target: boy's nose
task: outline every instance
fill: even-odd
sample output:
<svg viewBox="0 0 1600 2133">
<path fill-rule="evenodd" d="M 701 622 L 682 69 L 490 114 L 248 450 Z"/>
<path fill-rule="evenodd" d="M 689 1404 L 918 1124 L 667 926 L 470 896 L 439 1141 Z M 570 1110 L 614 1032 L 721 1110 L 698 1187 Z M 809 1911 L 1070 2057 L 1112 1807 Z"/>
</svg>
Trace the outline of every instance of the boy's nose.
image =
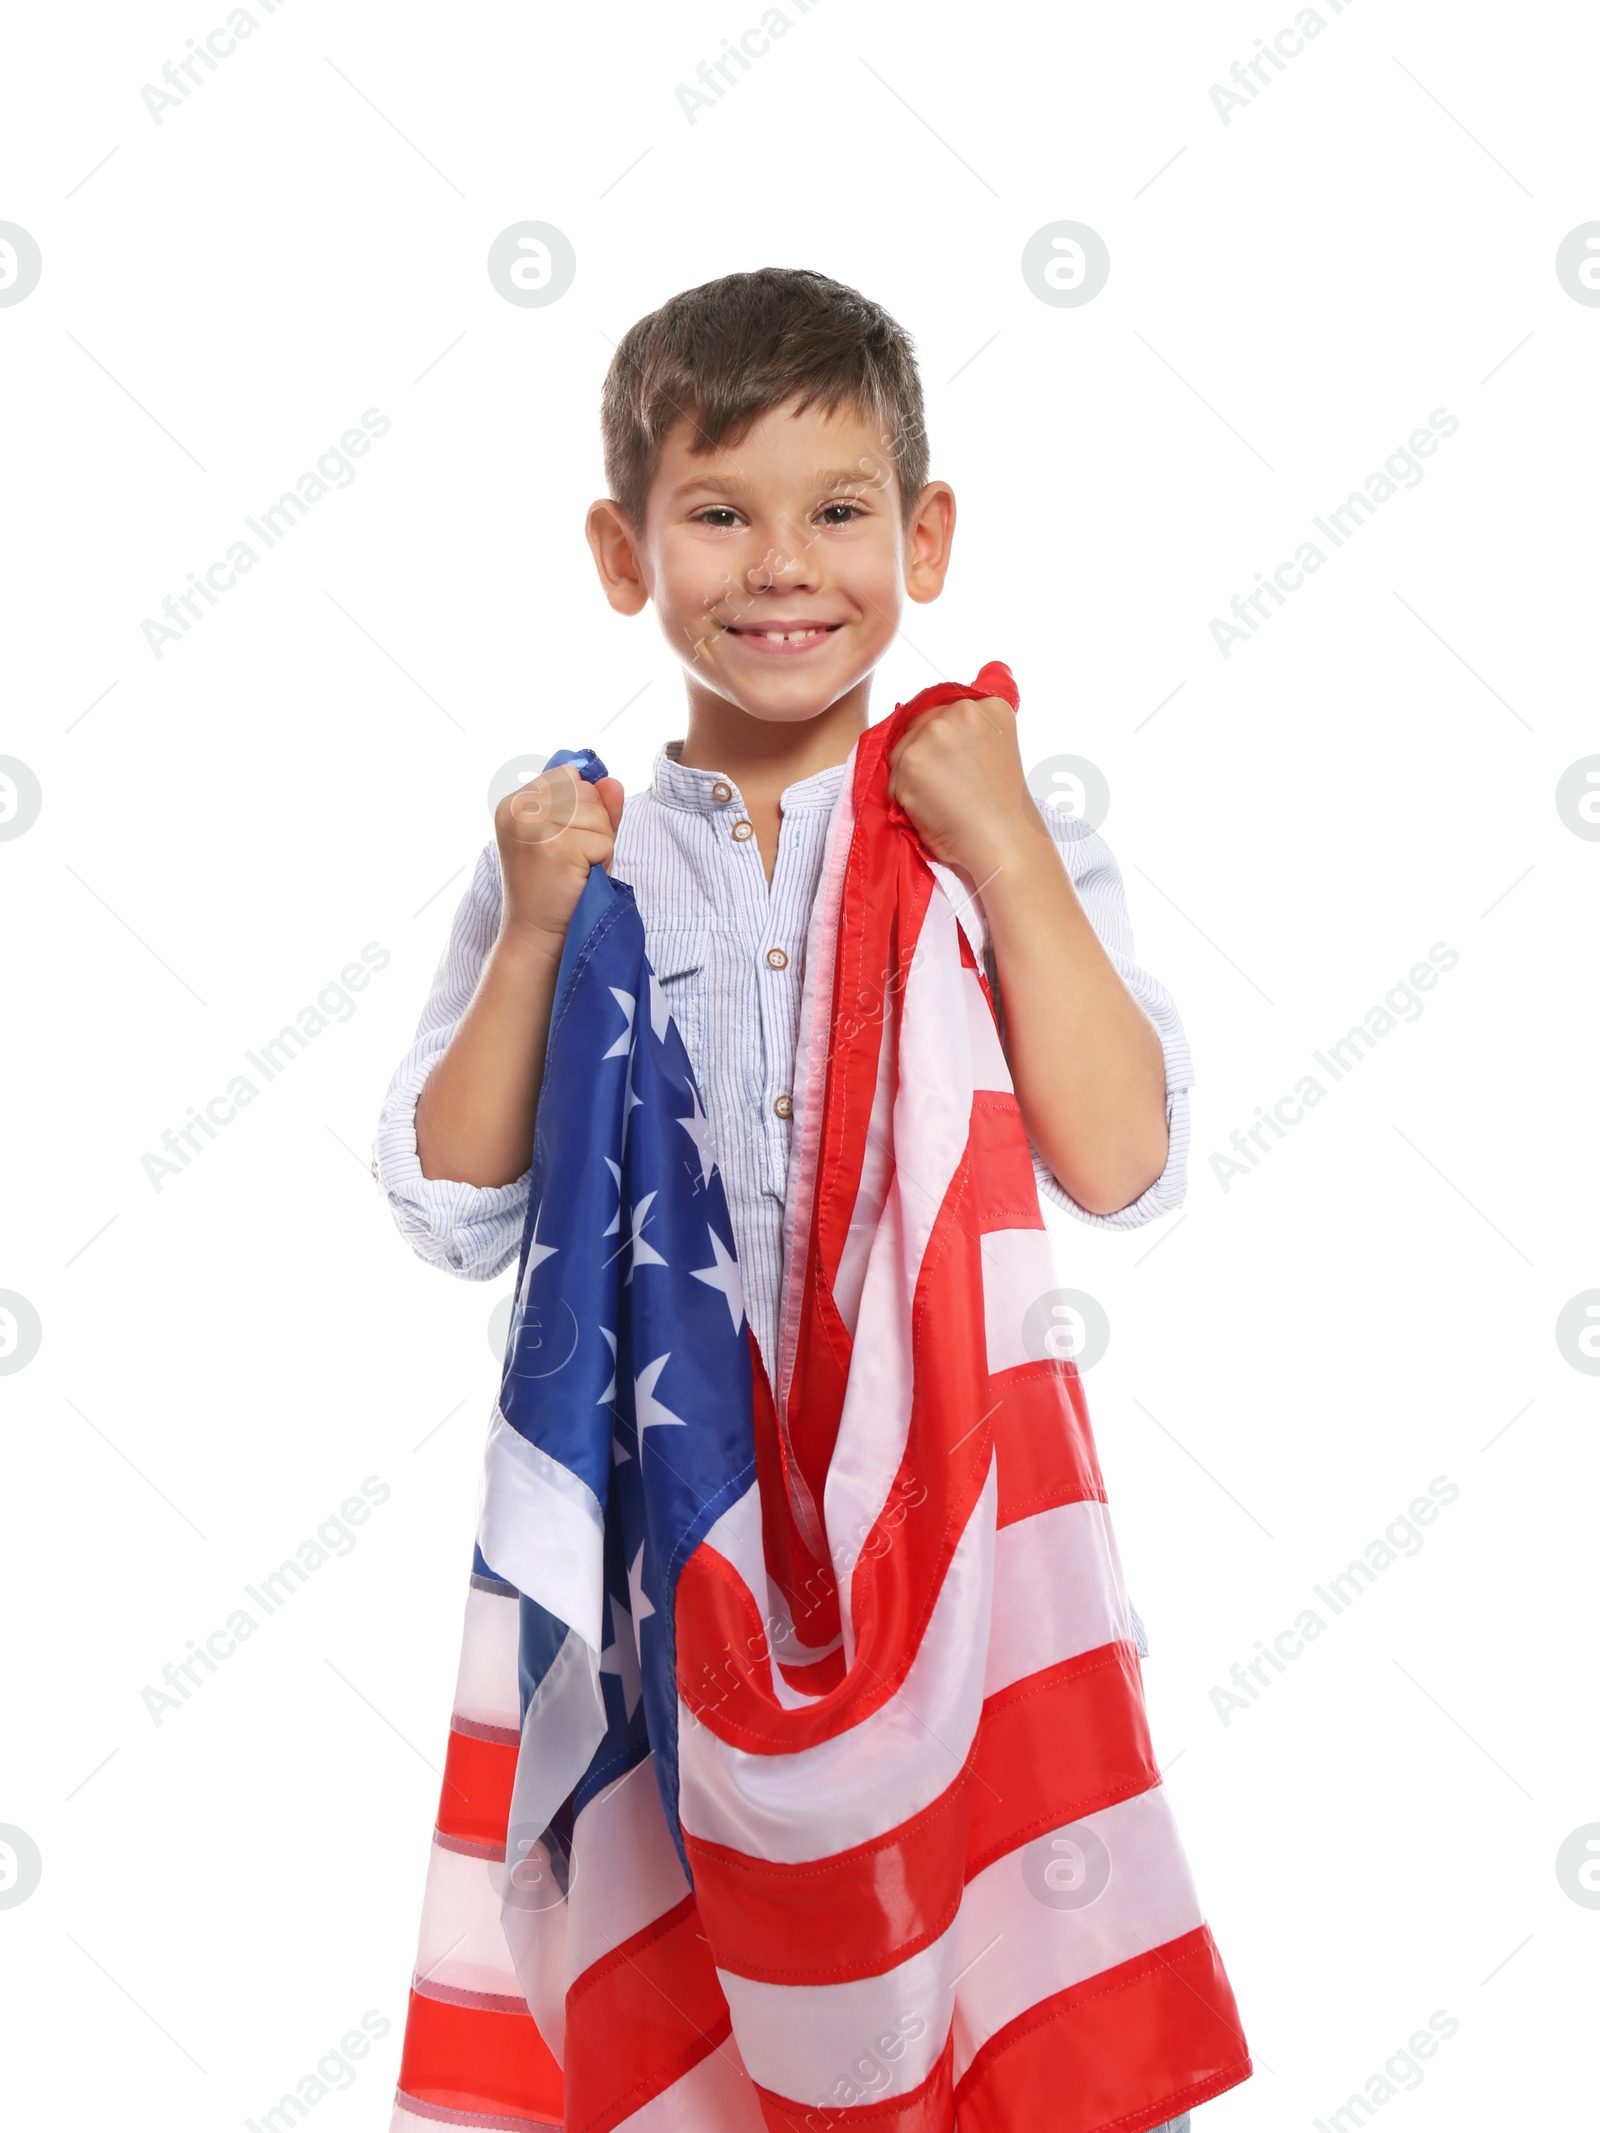
<svg viewBox="0 0 1600 2133">
<path fill-rule="evenodd" d="M 788 584 L 803 583 L 812 575 L 809 560 L 809 543 L 772 544 L 759 562 L 749 566 L 746 572 L 746 588 L 751 592 L 769 591 L 781 578 Z"/>
</svg>

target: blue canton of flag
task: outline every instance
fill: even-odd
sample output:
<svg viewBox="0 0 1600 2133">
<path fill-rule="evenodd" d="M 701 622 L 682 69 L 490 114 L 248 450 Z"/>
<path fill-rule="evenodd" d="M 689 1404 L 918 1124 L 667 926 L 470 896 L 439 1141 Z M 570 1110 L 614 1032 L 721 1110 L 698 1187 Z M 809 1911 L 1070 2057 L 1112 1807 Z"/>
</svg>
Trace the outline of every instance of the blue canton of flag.
<svg viewBox="0 0 1600 2133">
<path fill-rule="evenodd" d="M 522 1741 L 511 1820 L 523 1847 L 542 1834 L 554 1861 L 565 1855 L 573 1818 L 596 1793 L 652 1754 L 666 1819 L 688 1876 L 678 1817 L 674 1601 L 679 1573 L 712 1524 L 755 1482 L 751 1348 L 727 1203 L 688 1054 L 645 953 L 644 928 L 631 888 L 594 866 L 570 923 L 558 974 L 536 1129 L 517 1297 L 488 1453 L 476 1569 L 519 1590 Z M 556 753 L 590 782 L 608 773 L 592 749 Z"/>
</svg>

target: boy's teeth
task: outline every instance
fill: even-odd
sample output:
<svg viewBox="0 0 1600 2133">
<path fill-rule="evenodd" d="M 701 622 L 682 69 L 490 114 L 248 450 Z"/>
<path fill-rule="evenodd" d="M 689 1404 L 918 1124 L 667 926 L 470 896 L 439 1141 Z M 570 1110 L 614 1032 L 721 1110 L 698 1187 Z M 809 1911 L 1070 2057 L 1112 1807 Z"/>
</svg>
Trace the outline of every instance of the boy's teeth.
<svg viewBox="0 0 1600 2133">
<path fill-rule="evenodd" d="M 787 632 L 767 631 L 762 633 L 768 642 L 794 642 L 801 641 L 822 633 L 818 628 Z"/>
</svg>

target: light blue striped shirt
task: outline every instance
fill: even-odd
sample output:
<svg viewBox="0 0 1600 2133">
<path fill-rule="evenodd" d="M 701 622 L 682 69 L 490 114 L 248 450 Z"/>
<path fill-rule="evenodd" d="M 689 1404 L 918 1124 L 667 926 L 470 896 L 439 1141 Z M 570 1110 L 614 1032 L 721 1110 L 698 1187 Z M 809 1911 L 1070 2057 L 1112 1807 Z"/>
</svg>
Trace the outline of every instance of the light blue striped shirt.
<svg viewBox="0 0 1600 2133">
<path fill-rule="evenodd" d="M 685 1042 L 698 1080 L 726 1193 L 749 1320 L 774 1378 L 784 1196 L 791 1126 L 788 1115 L 808 919 L 821 871 L 830 812 L 845 770 L 838 764 L 788 786 L 781 795 L 781 829 L 771 885 L 738 787 L 716 771 L 681 766 L 673 741 L 656 754 L 650 789 L 626 797 L 610 871 L 632 887 L 644 924 L 647 954 Z M 412 1046 L 393 1077 L 380 1115 L 374 1166 L 401 1232 L 423 1259 L 467 1279 L 490 1280 L 514 1259 L 520 1247 L 530 1178 L 490 1188 L 423 1177 L 416 1149 L 415 1111 L 419 1093 L 465 1012 L 501 925 L 501 879 L 497 846 L 491 837 L 459 908 Z M 1105 842 L 1080 819 L 1053 805 L 1043 811 L 1090 922 L 1125 984 L 1155 1025 L 1165 1053 L 1170 1154 L 1161 1176 L 1132 1205 L 1107 1216 L 1079 1207 L 1034 1149 L 1035 1172 L 1042 1196 L 1100 1228 L 1136 1227 L 1177 1207 L 1184 1195 L 1192 1072 L 1184 1033 L 1167 989 L 1137 965 L 1120 874 Z"/>
</svg>

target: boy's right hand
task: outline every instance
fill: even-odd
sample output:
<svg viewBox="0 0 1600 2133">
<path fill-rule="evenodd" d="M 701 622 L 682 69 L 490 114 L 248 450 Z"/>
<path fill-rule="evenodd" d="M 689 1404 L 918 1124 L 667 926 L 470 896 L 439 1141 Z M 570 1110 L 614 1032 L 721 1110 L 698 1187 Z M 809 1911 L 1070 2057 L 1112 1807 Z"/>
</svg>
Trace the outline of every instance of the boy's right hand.
<svg viewBox="0 0 1600 2133">
<path fill-rule="evenodd" d="M 499 802 L 494 818 L 502 881 L 500 933 L 483 966 L 470 1003 L 420 1092 L 416 1110 L 416 1146 L 422 1176 L 499 1189 L 528 1171 L 555 989 L 568 924 L 593 866 L 610 867 L 624 796 L 620 781 L 608 776 L 591 785 L 569 764 L 549 769 Z"/>
<path fill-rule="evenodd" d="M 502 929 L 561 949 L 570 919 L 594 864 L 609 870 L 624 797 L 621 781 L 609 775 L 591 783 L 582 779 L 574 765 L 562 764 L 539 775 L 499 801 L 494 818 L 503 885 Z"/>
</svg>

